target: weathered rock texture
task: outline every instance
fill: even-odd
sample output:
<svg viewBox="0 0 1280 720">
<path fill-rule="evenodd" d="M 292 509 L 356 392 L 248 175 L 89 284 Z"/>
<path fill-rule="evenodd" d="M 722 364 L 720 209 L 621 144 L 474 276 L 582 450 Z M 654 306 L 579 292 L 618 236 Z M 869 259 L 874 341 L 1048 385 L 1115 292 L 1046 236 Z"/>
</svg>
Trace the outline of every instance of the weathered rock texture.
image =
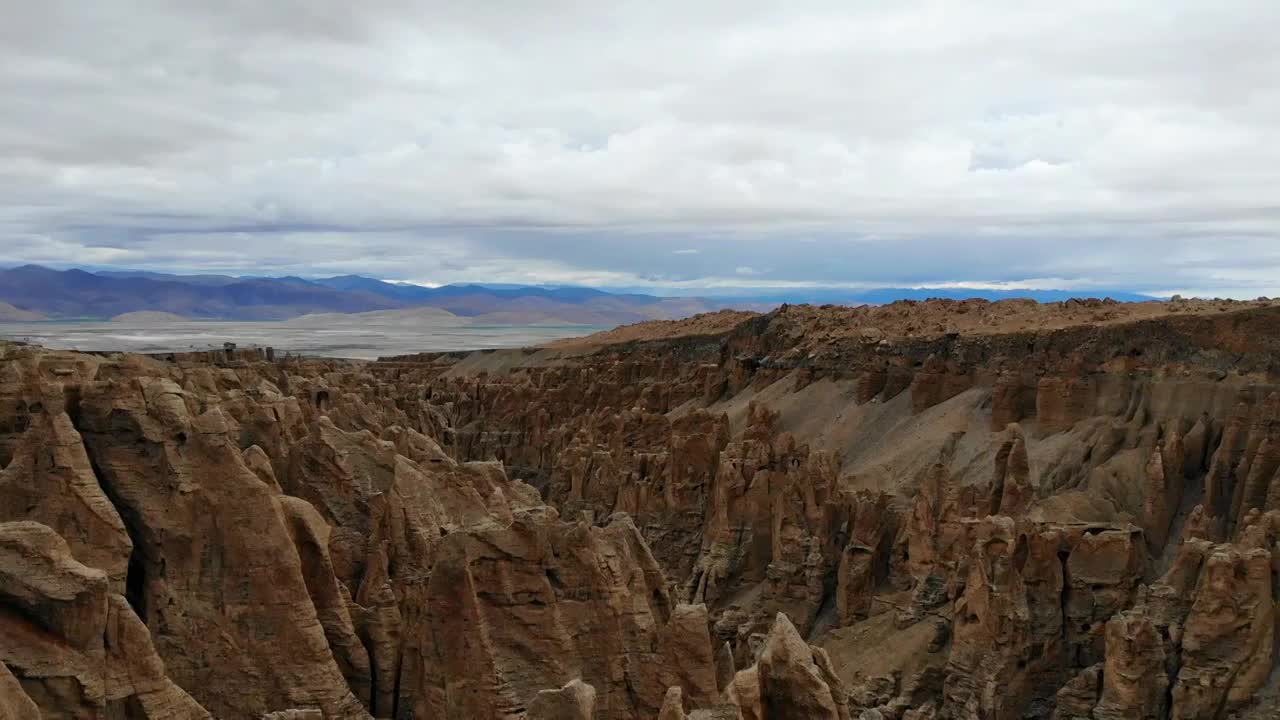
<svg viewBox="0 0 1280 720">
<path fill-rule="evenodd" d="M 410 356 L 371 363 L 267 358 L 260 353 L 101 357 L 0 344 L 0 718 L 569 718 L 587 720 L 845 718 L 1256 718 L 1280 692 L 1276 628 L 1280 576 L 1280 311 L 1264 303 L 1124 312 L 1102 301 L 1055 305 L 928 302 L 867 310 L 795 307 L 662 337 L 553 350 Z"/>
<path fill-rule="evenodd" d="M 32 521 L 0 522 L 0 659 L 5 666 L 3 705 L 16 717 L 34 717 L 27 713 L 33 703 L 44 717 L 206 718 L 210 715 L 166 676 L 164 666 L 157 656 L 150 633 L 121 596 L 110 592 L 107 573 L 75 561 L 65 541 L 49 527 Z M 16 673 L 21 687 L 14 687 L 10 672 Z"/>
</svg>

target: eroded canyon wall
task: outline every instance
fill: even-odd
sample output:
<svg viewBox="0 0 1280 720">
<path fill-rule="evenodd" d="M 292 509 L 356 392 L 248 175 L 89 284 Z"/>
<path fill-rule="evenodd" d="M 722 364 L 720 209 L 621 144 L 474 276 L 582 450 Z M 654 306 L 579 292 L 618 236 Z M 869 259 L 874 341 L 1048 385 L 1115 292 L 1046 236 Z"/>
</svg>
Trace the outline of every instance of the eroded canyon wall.
<svg viewBox="0 0 1280 720">
<path fill-rule="evenodd" d="M 172 356 L 86 355 L 0 345 L 0 715 L 60 717 L 585 718 L 1223 718 L 1275 708 L 1280 551 L 1280 310 L 1255 304 L 1109 323 L 1111 305 L 1087 302 L 1063 311 L 1100 319 L 1050 329 L 982 327 L 1010 309 L 1000 303 L 903 303 L 875 315 L 838 308 L 786 307 L 719 332 L 572 349 L 410 356 L 373 363 L 267 358 L 253 351 Z M 908 332 L 919 317 L 942 332 Z"/>
</svg>

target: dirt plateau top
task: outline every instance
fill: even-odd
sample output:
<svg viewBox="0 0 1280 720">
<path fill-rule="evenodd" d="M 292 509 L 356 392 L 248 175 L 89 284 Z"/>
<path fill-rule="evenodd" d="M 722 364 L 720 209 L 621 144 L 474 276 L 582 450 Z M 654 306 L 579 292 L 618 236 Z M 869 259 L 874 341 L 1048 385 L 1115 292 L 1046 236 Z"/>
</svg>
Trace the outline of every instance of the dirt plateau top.
<svg viewBox="0 0 1280 720">
<path fill-rule="evenodd" d="M 252 349 L 166 355 L 82 354 L 0 343 L 0 718 L 404 718 L 621 720 L 1276 718 L 1280 699 L 1280 305 L 1260 302 L 907 302 L 872 308 L 786 306 L 766 314 L 723 312 L 672 323 L 647 323 L 538 349 L 405 356 L 365 362 L 271 357 Z"/>
<path fill-rule="evenodd" d="M 1253 301 L 1180 299 L 1126 304 L 1106 299 L 1079 299 L 1050 303 L 1021 299 L 995 301 L 934 299 L 922 301 L 907 300 L 884 305 L 841 306 L 785 305 L 770 315 L 785 317 L 812 340 L 833 340 L 850 337 L 884 339 L 918 338 L 957 333 L 984 335 L 1050 330 L 1078 326 L 1121 324 L 1174 316 L 1212 315 L 1280 305 L 1280 301 L 1262 298 Z M 612 344 L 724 333 L 747 320 L 762 315 L 754 312 L 723 310 L 680 320 L 656 320 L 629 325 L 579 338 L 570 338 L 549 343 L 548 347 L 565 348 L 595 347 Z"/>
</svg>

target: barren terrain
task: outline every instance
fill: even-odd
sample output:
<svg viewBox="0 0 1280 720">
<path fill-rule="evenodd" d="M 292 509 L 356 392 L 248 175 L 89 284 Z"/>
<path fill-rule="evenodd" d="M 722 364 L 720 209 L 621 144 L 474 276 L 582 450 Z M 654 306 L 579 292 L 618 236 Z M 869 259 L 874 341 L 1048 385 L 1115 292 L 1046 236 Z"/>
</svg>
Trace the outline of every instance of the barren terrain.
<svg viewBox="0 0 1280 720">
<path fill-rule="evenodd" d="M 1262 301 L 1153 303 L 932 301 L 863 308 L 788 306 L 763 314 L 725 312 L 623 328 L 542 348 L 402 355 L 373 362 L 272 358 L 254 349 L 157 355 L 82 354 L 0 344 L 0 717 L 705 719 L 1268 718 L 1276 713 L 1280 544 L 1280 306 Z"/>
</svg>

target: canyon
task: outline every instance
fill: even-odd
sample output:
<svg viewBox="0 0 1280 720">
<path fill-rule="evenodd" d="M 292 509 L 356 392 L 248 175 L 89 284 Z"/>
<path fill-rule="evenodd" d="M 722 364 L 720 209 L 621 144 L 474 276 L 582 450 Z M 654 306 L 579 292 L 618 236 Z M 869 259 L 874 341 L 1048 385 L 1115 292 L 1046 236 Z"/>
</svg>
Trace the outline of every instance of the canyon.
<svg viewBox="0 0 1280 720">
<path fill-rule="evenodd" d="M 1177 300 L 1159 303 L 928 300 L 871 307 L 786 305 L 764 314 L 731 311 L 639 325 L 539 348 L 402 355 L 368 362 L 277 356 L 254 348 L 171 354 L 78 353 L 0 342 L 0 719 L 71 718 L 683 720 L 1206 719 L 1280 718 L 1280 303 Z"/>
</svg>

